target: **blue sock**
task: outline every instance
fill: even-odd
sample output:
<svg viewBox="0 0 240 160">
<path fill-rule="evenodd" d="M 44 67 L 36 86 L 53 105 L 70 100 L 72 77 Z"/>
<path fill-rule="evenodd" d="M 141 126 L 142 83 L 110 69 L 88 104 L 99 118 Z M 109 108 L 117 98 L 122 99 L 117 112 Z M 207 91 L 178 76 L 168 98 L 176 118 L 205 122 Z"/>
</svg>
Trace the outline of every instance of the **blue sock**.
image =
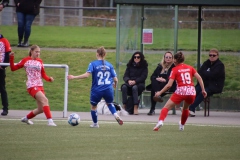
<svg viewBox="0 0 240 160">
<path fill-rule="evenodd" d="M 91 110 L 92 121 L 95 123 L 99 122 L 98 121 L 97 117 L 98 119 L 97 115 L 98 116 L 97 114 L 97 110 Z"/>
<path fill-rule="evenodd" d="M 108 107 L 112 114 L 116 113 L 116 109 L 114 105 L 111 103 L 107 105 L 109 106 Z"/>
</svg>

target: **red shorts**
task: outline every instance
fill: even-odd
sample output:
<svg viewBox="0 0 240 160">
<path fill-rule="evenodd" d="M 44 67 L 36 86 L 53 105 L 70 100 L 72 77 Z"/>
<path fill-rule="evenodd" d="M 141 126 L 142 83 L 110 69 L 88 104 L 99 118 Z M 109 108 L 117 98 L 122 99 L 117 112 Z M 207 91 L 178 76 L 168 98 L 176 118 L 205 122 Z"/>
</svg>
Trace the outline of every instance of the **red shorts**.
<svg viewBox="0 0 240 160">
<path fill-rule="evenodd" d="M 36 94 L 39 90 L 40 91 L 44 94 L 45 94 L 44 91 L 44 90 L 43 86 L 35 86 L 37 87 L 32 87 L 27 89 L 28 92 L 34 99 Z"/>
<path fill-rule="evenodd" d="M 194 102 L 196 95 L 180 95 L 173 93 L 171 97 L 170 98 L 175 104 L 179 104 L 183 101 L 185 101 L 189 104 L 192 104 Z"/>
</svg>

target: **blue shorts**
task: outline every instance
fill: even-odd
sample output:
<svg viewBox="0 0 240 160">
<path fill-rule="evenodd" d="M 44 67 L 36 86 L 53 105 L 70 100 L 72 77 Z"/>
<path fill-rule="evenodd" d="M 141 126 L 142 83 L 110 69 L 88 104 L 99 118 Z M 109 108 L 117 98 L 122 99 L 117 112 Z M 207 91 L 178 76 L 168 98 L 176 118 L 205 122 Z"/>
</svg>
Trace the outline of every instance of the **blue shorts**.
<svg viewBox="0 0 240 160">
<path fill-rule="evenodd" d="M 102 97 L 104 99 L 106 103 L 112 103 L 114 99 L 114 91 L 111 87 L 110 89 L 103 91 L 91 91 L 90 101 L 91 105 L 96 106 L 97 106 L 97 104 L 101 101 Z"/>
</svg>

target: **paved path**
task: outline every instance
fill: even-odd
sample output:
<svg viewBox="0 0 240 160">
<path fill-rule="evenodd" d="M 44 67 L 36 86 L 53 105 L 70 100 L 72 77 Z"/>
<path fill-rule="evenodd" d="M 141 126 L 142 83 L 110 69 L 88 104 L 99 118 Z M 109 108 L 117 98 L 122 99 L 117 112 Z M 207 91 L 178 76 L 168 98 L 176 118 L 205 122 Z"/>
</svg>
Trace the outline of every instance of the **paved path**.
<svg viewBox="0 0 240 160">
<path fill-rule="evenodd" d="M 210 111 L 210 116 L 208 117 L 204 117 L 204 115 L 203 111 L 197 111 L 196 113 L 196 117 L 189 117 L 187 124 L 192 124 L 213 125 L 230 125 L 239 126 L 240 128 L 240 112 L 222 112 Z M 124 121 L 127 122 L 147 122 L 156 123 L 158 120 L 160 110 L 158 109 L 156 110 L 156 114 L 152 116 L 147 116 L 148 109 L 139 109 L 139 115 L 135 115 L 121 116 Z M 8 116 L 0 116 L 0 120 L 3 118 L 15 119 L 19 119 L 23 117 L 30 112 L 28 111 L 30 110 L 9 110 L 9 112 Z M 181 116 L 181 112 L 177 109 L 176 114 L 177 115 L 171 115 L 172 111 L 169 111 L 169 114 L 165 120 L 166 123 L 171 123 L 178 124 L 178 120 L 179 121 Z M 67 118 L 63 118 L 63 112 L 61 111 L 52 111 L 52 113 L 53 119 L 57 120 L 62 120 L 66 119 L 67 121 Z M 91 121 L 91 119 L 90 112 L 75 112 L 78 113 L 83 121 Z M 99 115 L 99 121 L 112 121 L 115 119 L 110 115 Z M 39 119 L 45 119 L 45 114 L 41 114 L 34 118 Z M 69 110 L 68 115 L 72 113 Z"/>
</svg>

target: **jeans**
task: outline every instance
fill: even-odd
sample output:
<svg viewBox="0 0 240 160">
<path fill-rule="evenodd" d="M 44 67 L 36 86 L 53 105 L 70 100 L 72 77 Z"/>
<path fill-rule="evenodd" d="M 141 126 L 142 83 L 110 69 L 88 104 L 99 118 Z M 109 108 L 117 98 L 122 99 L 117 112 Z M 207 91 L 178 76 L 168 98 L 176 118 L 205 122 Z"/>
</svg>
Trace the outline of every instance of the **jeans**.
<svg viewBox="0 0 240 160">
<path fill-rule="evenodd" d="M 6 83 L 5 82 L 6 72 L 5 74 L 5 69 L 0 69 L 0 91 L 2 103 L 3 109 L 4 110 L 8 111 L 8 99 L 7 92 L 5 86 Z"/>
<path fill-rule="evenodd" d="M 28 42 L 29 36 L 30 38 L 31 30 L 31 26 L 36 16 L 37 15 L 26 14 L 19 12 L 17 12 L 18 28 L 18 33 L 19 43 L 21 43 L 24 36 L 24 43 Z"/>
<path fill-rule="evenodd" d="M 196 91 L 196 97 L 194 103 L 189 106 L 189 110 L 195 112 L 195 108 L 198 107 L 198 106 L 204 99 L 202 92 L 201 86 L 200 85 L 196 85 L 195 87 Z M 207 87 L 205 87 L 205 91 L 207 92 L 207 96 L 209 96 L 213 95 L 209 90 L 209 88 Z"/>
</svg>

